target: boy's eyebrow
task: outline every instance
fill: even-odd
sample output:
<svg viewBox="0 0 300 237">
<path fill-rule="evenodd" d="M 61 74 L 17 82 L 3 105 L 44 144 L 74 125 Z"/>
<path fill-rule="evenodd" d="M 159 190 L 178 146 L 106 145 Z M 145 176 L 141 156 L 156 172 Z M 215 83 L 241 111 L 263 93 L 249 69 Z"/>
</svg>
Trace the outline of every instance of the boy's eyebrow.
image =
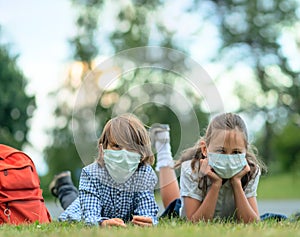
<svg viewBox="0 0 300 237">
<path fill-rule="evenodd" d="M 219 148 L 223 148 L 225 147 L 221 145 L 217 146 L 219 145 L 215 146 L 215 147 Z"/>
<path fill-rule="evenodd" d="M 109 142 L 109 145 L 112 146 L 119 145 L 117 143 L 113 142 Z"/>
</svg>

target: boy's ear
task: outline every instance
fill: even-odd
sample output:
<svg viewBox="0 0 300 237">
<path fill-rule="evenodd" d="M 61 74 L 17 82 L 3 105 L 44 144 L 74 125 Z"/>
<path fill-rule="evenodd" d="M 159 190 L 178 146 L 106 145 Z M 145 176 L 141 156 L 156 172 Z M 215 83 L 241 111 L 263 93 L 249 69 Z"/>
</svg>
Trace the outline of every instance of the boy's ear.
<svg viewBox="0 0 300 237">
<path fill-rule="evenodd" d="M 99 145 L 99 153 L 101 158 L 103 158 L 103 145 L 101 142 Z"/>
<path fill-rule="evenodd" d="M 200 141 L 199 145 L 200 145 L 201 152 L 203 155 L 203 156 L 207 157 L 207 149 L 206 142 L 204 141 Z"/>
</svg>

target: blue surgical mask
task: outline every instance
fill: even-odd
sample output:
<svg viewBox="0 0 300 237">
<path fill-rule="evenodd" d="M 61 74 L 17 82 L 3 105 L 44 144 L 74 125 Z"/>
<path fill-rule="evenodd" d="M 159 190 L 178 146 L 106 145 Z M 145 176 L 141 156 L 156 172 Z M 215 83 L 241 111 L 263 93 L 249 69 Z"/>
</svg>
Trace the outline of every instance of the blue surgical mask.
<svg viewBox="0 0 300 237">
<path fill-rule="evenodd" d="M 232 177 L 241 171 L 247 164 L 246 155 L 245 153 L 239 154 L 231 154 L 233 155 L 226 154 L 212 153 L 208 153 L 208 163 L 213 169 L 221 178 L 228 179 Z"/>
<path fill-rule="evenodd" d="M 123 149 L 124 150 L 109 150 L 105 149 L 104 152 L 104 162 L 110 176 L 118 183 L 123 183 L 125 182 L 131 177 L 138 167 L 139 163 L 140 163 L 141 155 L 135 152 L 131 152 Z"/>
</svg>

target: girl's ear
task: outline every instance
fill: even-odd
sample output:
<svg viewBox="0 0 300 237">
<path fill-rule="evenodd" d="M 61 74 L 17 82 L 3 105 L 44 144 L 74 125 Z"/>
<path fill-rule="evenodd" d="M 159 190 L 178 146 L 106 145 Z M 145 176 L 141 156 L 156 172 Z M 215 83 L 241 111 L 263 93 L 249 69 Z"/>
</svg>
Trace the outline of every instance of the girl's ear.
<svg viewBox="0 0 300 237">
<path fill-rule="evenodd" d="M 201 140 L 199 144 L 201 151 L 201 152 L 203 155 L 203 156 L 207 157 L 207 149 L 206 142 L 202 140 L 202 142 Z"/>
</svg>

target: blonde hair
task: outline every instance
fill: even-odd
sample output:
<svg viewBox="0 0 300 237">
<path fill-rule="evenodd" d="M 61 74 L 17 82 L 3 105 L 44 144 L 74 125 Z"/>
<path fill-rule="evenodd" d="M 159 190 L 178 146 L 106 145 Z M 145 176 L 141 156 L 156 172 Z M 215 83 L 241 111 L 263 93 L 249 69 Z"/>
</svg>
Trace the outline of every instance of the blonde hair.
<svg viewBox="0 0 300 237">
<path fill-rule="evenodd" d="M 231 130 L 236 129 L 243 133 L 246 147 L 246 157 L 250 170 L 242 179 L 243 188 L 245 188 L 250 180 L 255 178 L 258 173 L 258 168 L 265 172 L 266 167 L 262 161 L 257 158 L 257 151 L 255 147 L 249 144 L 248 138 L 248 134 L 247 130 L 246 125 L 243 120 L 239 115 L 231 113 L 225 113 L 215 117 L 209 124 L 204 137 L 200 138 L 193 147 L 187 149 L 182 153 L 181 157 L 176 164 L 175 167 L 180 167 L 181 163 L 188 160 L 192 160 L 191 165 L 192 170 L 195 171 L 196 167 L 196 163 L 199 163 L 199 170 L 200 166 L 199 159 L 207 158 L 202 154 L 202 146 L 208 147 L 217 129 L 218 130 Z M 207 177 L 205 176 L 199 179 L 199 186 L 203 191 L 206 195 L 207 187 Z M 204 141 L 205 145 L 201 142 Z"/>
<path fill-rule="evenodd" d="M 98 142 L 98 148 L 102 143 L 103 149 L 107 149 L 108 145 L 114 145 L 116 144 L 125 149 L 129 151 L 135 152 L 140 154 L 142 158 L 140 164 L 148 164 L 152 165 L 154 161 L 154 156 L 151 150 L 151 144 L 150 139 L 148 133 L 143 124 L 135 115 L 131 114 L 123 114 L 109 120 L 104 127 L 101 135 Z M 99 154 L 97 160 L 102 167 L 104 163 L 103 158 L 99 149 Z"/>
</svg>

